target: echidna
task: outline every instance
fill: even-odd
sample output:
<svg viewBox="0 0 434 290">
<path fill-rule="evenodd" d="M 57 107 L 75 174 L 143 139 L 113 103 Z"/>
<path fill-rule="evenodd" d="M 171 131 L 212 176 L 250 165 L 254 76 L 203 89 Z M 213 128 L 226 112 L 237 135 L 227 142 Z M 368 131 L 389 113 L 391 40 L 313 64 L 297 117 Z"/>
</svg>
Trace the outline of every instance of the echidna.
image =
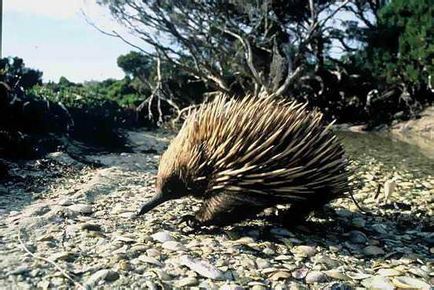
<svg viewBox="0 0 434 290">
<path fill-rule="evenodd" d="M 156 184 L 156 195 L 141 207 L 138 215 L 142 215 L 165 201 L 190 195 L 204 201 L 192 221 L 198 225 L 222 225 L 237 222 L 256 215 L 265 209 L 280 204 L 290 205 L 290 211 L 303 218 L 311 211 L 340 196 L 348 190 L 348 175 L 346 169 L 347 162 L 342 147 L 334 134 L 323 120 L 323 115 L 317 111 L 308 112 L 305 105 L 295 102 L 278 101 L 269 97 L 246 97 L 241 100 L 232 99 L 224 95 L 219 95 L 214 101 L 205 104 L 188 116 L 180 131 L 161 158 Z"/>
</svg>

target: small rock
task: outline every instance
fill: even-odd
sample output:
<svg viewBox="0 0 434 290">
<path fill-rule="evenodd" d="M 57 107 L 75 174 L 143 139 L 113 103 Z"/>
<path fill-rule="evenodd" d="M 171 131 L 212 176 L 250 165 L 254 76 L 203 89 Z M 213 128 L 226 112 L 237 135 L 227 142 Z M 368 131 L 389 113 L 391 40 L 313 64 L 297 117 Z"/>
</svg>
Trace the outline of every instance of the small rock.
<svg viewBox="0 0 434 290">
<path fill-rule="evenodd" d="M 402 273 L 401 272 L 395 269 L 379 269 L 377 272 L 378 275 L 380 276 L 387 277 L 398 276 Z"/>
<path fill-rule="evenodd" d="M 384 235 L 388 233 L 387 226 L 383 224 L 374 224 L 371 226 L 377 233 L 382 234 Z"/>
<path fill-rule="evenodd" d="M 218 289 L 221 290 L 244 290 L 244 288 L 238 285 L 234 284 L 226 284 L 222 286 Z"/>
<path fill-rule="evenodd" d="M 72 262 L 76 259 L 76 255 L 70 252 L 64 251 L 53 254 L 54 255 L 48 257 L 49 260 L 54 261 L 62 260 L 63 261 Z"/>
<path fill-rule="evenodd" d="M 63 206 L 69 206 L 75 203 L 74 202 L 71 198 L 62 198 L 64 199 L 60 199 L 57 203 L 58 205 Z"/>
<path fill-rule="evenodd" d="M 307 274 L 305 278 L 306 283 L 308 283 L 308 284 L 317 282 L 319 283 L 328 281 L 327 280 L 327 276 L 322 272 L 316 271 L 312 271 L 308 273 Z"/>
<path fill-rule="evenodd" d="M 75 204 L 68 206 L 68 209 L 74 212 L 79 214 L 86 215 L 92 214 L 93 211 L 92 206 L 85 204 Z"/>
<path fill-rule="evenodd" d="M 30 216 L 39 216 L 43 215 L 51 210 L 51 208 L 47 205 L 41 205 L 43 206 L 39 206 L 29 209 L 27 213 Z"/>
<path fill-rule="evenodd" d="M 123 259 L 122 259 L 118 262 L 117 266 L 117 270 L 118 269 L 122 271 L 127 271 L 131 269 L 131 265 L 130 264 L 127 260 Z"/>
<path fill-rule="evenodd" d="M 363 232 L 355 230 L 349 232 L 349 240 L 354 243 L 364 244 L 364 243 L 368 242 L 368 237 Z"/>
<path fill-rule="evenodd" d="M 198 284 L 200 282 L 194 277 L 187 277 L 182 279 L 181 279 L 175 282 L 174 285 L 176 288 L 180 288 L 190 286 L 194 286 Z"/>
<path fill-rule="evenodd" d="M 395 288 L 394 287 L 390 282 L 390 280 L 386 277 L 376 276 L 374 276 L 361 281 L 361 284 L 365 287 L 369 289 L 384 289 L 392 290 Z"/>
<path fill-rule="evenodd" d="M 166 231 L 161 231 L 156 233 L 152 235 L 151 234 L 152 239 L 161 243 L 168 242 L 168 241 L 172 241 L 174 240 L 170 232 Z"/>
<path fill-rule="evenodd" d="M 82 230 L 95 231 L 101 231 L 101 225 L 97 224 L 88 223 L 84 223 L 80 225 Z"/>
<path fill-rule="evenodd" d="M 147 250 L 146 251 L 147 255 L 151 257 L 158 258 L 162 255 L 161 254 L 159 250 L 152 248 Z"/>
<path fill-rule="evenodd" d="M 369 256 L 373 256 L 384 255 L 385 253 L 383 249 L 379 247 L 375 246 L 368 246 L 364 248 L 363 249 L 362 251 L 364 255 Z"/>
<path fill-rule="evenodd" d="M 222 280 L 225 278 L 222 272 L 208 262 L 203 260 L 194 259 L 190 257 L 185 255 L 180 258 L 180 260 L 181 264 L 189 268 L 204 277 L 211 279 L 218 280 Z"/>
<path fill-rule="evenodd" d="M 241 265 L 242 266 L 247 269 L 256 269 L 256 265 L 255 261 L 254 261 L 249 258 L 245 257 L 246 258 L 241 259 L 240 263 Z"/>
<path fill-rule="evenodd" d="M 295 247 L 291 250 L 294 254 L 303 257 L 309 257 L 314 256 L 317 252 L 315 248 L 311 246 L 300 245 Z"/>
<path fill-rule="evenodd" d="M 255 243 L 255 240 L 251 237 L 243 237 L 241 238 L 230 242 L 234 245 L 247 245 L 253 243 Z"/>
<path fill-rule="evenodd" d="M 137 258 L 138 260 L 143 262 L 146 263 L 155 265 L 160 267 L 165 266 L 162 263 L 153 257 L 145 256 L 146 255 L 142 255 Z"/>
<path fill-rule="evenodd" d="M 363 218 L 359 217 L 352 219 L 352 224 L 356 227 L 360 228 L 364 228 L 366 224 L 366 222 Z"/>
<path fill-rule="evenodd" d="M 104 270 L 100 270 L 91 275 L 85 284 L 92 287 L 92 286 L 96 286 L 100 281 L 108 281 L 108 282 L 117 280 L 119 278 L 119 274 L 116 272 L 112 270 L 106 269 L 102 269 Z"/>
<path fill-rule="evenodd" d="M 296 269 L 296 270 L 292 272 L 292 277 L 296 279 L 298 279 L 300 280 L 305 278 L 309 270 L 308 268 L 304 267 L 302 268 Z"/>
<path fill-rule="evenodd" d="M 164 271 L 159 269 L 155 269 L 154 271 L 157 275 L 160 280 L 164 281 L 168 281 L 173 279 L 171 275 Z"/>
<path fill-rule="evenodd" d="M 341 283 L 334 283 L 322 289 L 325 290 L 352 290 L 355 288 L 347 284 Z"/>
<path fill-rule="evenodd" d="M 286 229 L 282 228 L 274 228 L 270 230 L 270 233 L 274 235 L 275 236 L 286 237 L 290 237 L 294 235 Z"/>
<path fill-rule="evenodd" d="M 337 271 L 339 270 L 331 269 L 333 270 L 324 271 L 325 274 L 329 277 L 336 280 L 341 280 L 346 281 L 351 279 L 346 275 L 341 272 Z"/>
<path fill-rule="evenodd" d="M 27 267 L 29 266 L 23 265 L 16 268 L 16 269 L 11 271 L 6 274 L 8 275 L 21 275 L 31 271 L 31 268 Z"/>
<path fill-rule="evenodd" d="M 371 277 L 372 275 L 364 273 L 356 273 L 352 272 L 354 273 L 349 272 L 348 274 L 347 272 L 348 277 L 349 277 L 354 280 L 363 280 Z"/>
<path fill-rule="evenodd" d="M 269 262 L 265 259 L 261 258 L 257 258 L 256 260 L 256 264 L 258 268 L 259 269 L 263 269 L 269 267 L 270 267 L 270 262 Z"/>
<path fill-rule="evenodd" d="M 135 244 L 137 245 L 133 245 L 129 250 L 130 253 L 134 256 L 136 256 L 148 250 L 147 246 L 146 246 L 142 244 Z"/>
<path fill-rule="evenodd" d="M 337 268 L 339 265 L 339 263 L 335 260 L 330 258 L 330 257 L 323 255 L 322 255 L 318 257 L 314 257 L 317 258 L 313 261 L 316 261 L 314 262 L 323 266 L 323 268 L 329 269 L 333 268 Z"/>
<path fill-rule="evenodd" d="M 402 289 L 421 289 L 426 290 L 430 289 L 430 285 L 426 283 L 425 282 L 411 277 L 405 276 L 401 276 L 393 278 L 392 282 L 395 287 Z"/>
<path fill-rule="evenodd" d="M 277 271 L 279 272 L 274 272 L 269 278 L 270 282 L 271 281 L 285 280 L 291 277 L 291 273 L 287 271 Z"/>
<path fill-rule="evenodd" d="M 162 246 L 163 248 L 168 250 L 175 251 L 185 251 L 187 250 L 185 246 L 180 243 L 176 241 L 167 241 L 162 244 Z"/>
<path fill-rule="evenodd" d="M 137 239 L 133 237 L 129 236 L 115 236 L 115 240 L 118 241 L 128 244 L 132 244 L 137 242 Z"/>
<path fill-rule="evenodd" d="M 275 256 L 274 260 L 279 261 L 292 260 L 293 258 L 293 256 L 285 255 L 280 255 L 276 257 Z"/>
<path fill-rule="evenodd" d="M 263 250 L 262 252 L 267 255 L 274 255 L 275 253 L 276 252 L 272 249 L 267 247 L 268 248 L 263 249 Z"/>
<path fill-rule="evenodd" d="M 340 209 L 336 209 L 335 211 L 338 216 L 345 218 L 351 217 L 352 216 L 352 212 L 348 210 L 343 208 L 338 208 Z"/>
<path fill-rule="evenodd" d="M 249 289 L 254 290 L 264 290 L 269 289 L 264 285 L 254 285 Z"/>
</svg>

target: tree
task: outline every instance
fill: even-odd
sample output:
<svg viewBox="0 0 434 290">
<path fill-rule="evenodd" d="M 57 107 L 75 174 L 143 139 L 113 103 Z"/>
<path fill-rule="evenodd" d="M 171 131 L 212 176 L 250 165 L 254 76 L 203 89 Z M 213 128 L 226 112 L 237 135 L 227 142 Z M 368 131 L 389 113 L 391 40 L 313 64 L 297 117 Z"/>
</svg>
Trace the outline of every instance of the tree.
<svg viewBox="0 0 434 290">
<path fill-rule="evenodd" d="M 349 0 L 343 1 L 302 1 L 298 0 L 254 1 L 166 1 L 149 0 L 145 1 L 127 0 L 123 1 L 107 0 L 100 0 L 99 3 L 109 8 L 113 16 L 128 28 L 137 38 L 154 47 L 154 52 L 149 52 L 142 49 L 142 53 L 156 57 L 158 53 L 163 63 L 169 62 L 176 67 L 205 82 L 216 90 L 233 93 L 246 92 L 257 92 L 261 89 L 279 95 L 284 94 L 307 66 L 321 67 L 328 56 L 328 50 L 332 45 L 327 39 L 332 26 L 331 20 L 340 11 L 351 4 Z M 117 32 L 111 34 L 129 41 Z"/>
<path fill-rule="evenodd" d="M 434 65 L 433 61 L 434 57 L 434 8 L 432 0 L 421 0 L 415 1 L 396 0 L 392 1 L 382 9 L 378 11 L 378 27 L 372 33 L 367 52 L 367 58 L 372 71 L 378 76 L 385 79 L 389 83 L 403 83 L 412 86 L 426 86 L 428 83 L 428 76 L 434 74 Z"/>
<path fill-rule="evenodd" d="M 38 70 L 32 69 L 25 66 L 23 59 L 16 57 L 11 57 L 7 58 L 0 59 L 0 80 L 8 84 L 14 90 L 18 89 L 23 90 L 29 89 L 38 84 L 42 84 L 42 72 Z"/>
<path fill-rule="evenodd" d="M 134 51 L 132 51 L 127 54 L 119 56 L 117 60 L 117 65 L 123 70 L 125 74 L 131 77 L 148 78 L 154 66 L 154 60 L 148 56 L 141 53 Z"/>
</svg>

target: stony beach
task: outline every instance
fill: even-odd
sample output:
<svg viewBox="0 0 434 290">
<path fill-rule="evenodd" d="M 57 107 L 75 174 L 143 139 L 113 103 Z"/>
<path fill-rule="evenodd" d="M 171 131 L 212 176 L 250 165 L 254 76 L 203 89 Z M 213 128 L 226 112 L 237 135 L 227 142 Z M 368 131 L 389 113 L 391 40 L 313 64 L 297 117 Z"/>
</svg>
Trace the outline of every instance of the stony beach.
<svg viewBox="0 0 434 290">
<path fill-rule="evenodd" d="M 225 289 L 352 289 L 358 288 L 383 289 L 429 289 L 434 283 L 434 235 L 433 231 L 434 195 L 434 172 L 421 174 L 399 167 L 368 154 L 355 154 L 356 150 L 348 145 L 356 190 L 354 196 L 366 212 L 361 212 L 350 198 L 339 199 L 311 217 L 306 223 L 293 228 L 284 228 L 273 222 L 274 211 L 268 211 L 268 217 L 222 228 L 211 228 L 196 232 L 180 221 L 182 216 L 197 211 L 200 201 L 188 199 L 167 202 L 137 220 L 131 218 L 141 203 L 152 197 L 159 157 L 168 143 L 171 135 L 159 133 L 130 132 L 133 152 L 102 154 L 87 157 L 104 165 L 99 168 L 92 168 L 72 159 L 65 153 L 52 153 L 42 160 L 29 161 L 13 168 L 12 173 L 15 179 L 0 186 L 0 289 L 142 288 L 157 289 L 188 288 Z"/>
</svg>

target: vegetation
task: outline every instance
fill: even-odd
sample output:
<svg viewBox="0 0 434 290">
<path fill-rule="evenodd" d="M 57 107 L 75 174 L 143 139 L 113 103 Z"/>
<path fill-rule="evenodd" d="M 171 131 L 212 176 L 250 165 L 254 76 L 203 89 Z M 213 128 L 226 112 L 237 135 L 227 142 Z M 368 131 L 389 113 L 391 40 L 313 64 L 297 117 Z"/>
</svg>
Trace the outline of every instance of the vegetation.
<svg viewBox="0 0 434 290">
<path fill-rule="evenodd" d="M 428 76 L 433 74 L 432 54 L 433 8 L 430 0 L 414 1 L 395 0 L 391 1 L 222 1 L 169 1 L 99 0 L 100 4 L 108 8 L 116 20 L 123 24 L 142 41 L 154 48 L 153 52 L 141 50 L 145 54 L 160 62 L 168 64 L 205 83 L 210 89 L 241 95 L 247 92 L 254 93 L 264 90 L 275 95 L 309 102 L 311 106 L 318 106 L 330 117 L 336 118 L 341 122 L 370 122 L 372 126 L 389 122 L 397 118 L 415 117 L 421 108 L 433 95 L 428 83 Z M 169 99 L 167 95 L 161 94 L 163 101 Z M 115 36 L 125 39 L 121 34 L 114 32 Z M 162 78 L 171 78 L 163 74 Z"/>
<path fill-rule="evenodd" d="M 35 153 L 52 150 L 63 142 L 42 141 L 48 136 L 68 136 L 95 146 L 123 143 L 119 129 L 135 126 L 155 126 L 171 119 L 177 120 L 192 106 L 197 105 L 217 91 L 238 96 L 266 91 L 277 98 L 288 98 L 306 102 L 312 107 L 319 107 L 329 119 L 334 118 L 340 122 L 367 123 L 372 127 L 397 120 L 417 117 L 418 113 L 433 100 L 434 48 L 433 40 L 434 22 L 434 10 L 431 0 L 409 1 L 402 0 L 384 1 L 206 1 L 202 2 L 178 1 L 99 0 L 100 4 L 110 9 L 113 16 L 154 50 L 146 51 L 137 46 L 135 51 L 119 56 L 117 64 L 126 73 L 122 80 L 109 79 L 99 82 L 74 83 L 62 76 L 58 82 L 42 83 L 42 72 L 26 67 L 22 59 L 17 57 L 0 59 L 1 102 L 0 113 L 0 155 L 8 148 L 21 148 L 16 144 L 27 144 L 23 150 Z M 126 39 L 115 31 L 114 36 Z M 55 145 L 34 145 L 42 142 Z"/>
</svg>

